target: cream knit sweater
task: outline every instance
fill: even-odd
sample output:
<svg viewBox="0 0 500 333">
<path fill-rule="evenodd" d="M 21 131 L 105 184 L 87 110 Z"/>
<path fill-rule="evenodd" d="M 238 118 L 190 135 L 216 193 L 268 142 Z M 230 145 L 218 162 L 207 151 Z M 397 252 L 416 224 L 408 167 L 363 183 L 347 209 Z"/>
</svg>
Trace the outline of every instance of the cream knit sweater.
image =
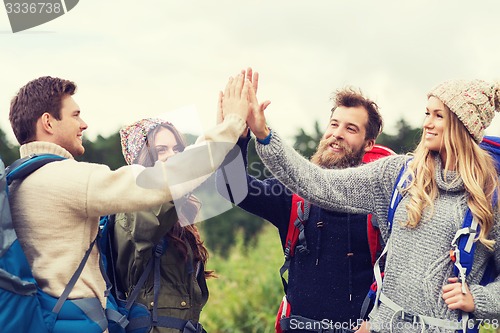
<svg viewBox="0 0 500 333">
<path fill-rule="evenodd" d="M 44 291 L 56 297 L 60 296 L 83 257 L 91 242 L 97 237 L 99 216 L 121 212 L 141 211 L 172 200 L 172 195 L 167 185 L 160 189 L 146 189 L 136 185 L 137 166 L 125 166 L 113 171 L 104 165 L 75 161 L 69 152 L 56 144 L 45 142 L 32 142 L 21 146 L 20 151 L 21 157 L 36 154 L 50 153 L 69 158 L 65 160 L 51 163 L 36 171 L 20 183 L 15 181 L 11 188 L 10 200 L 14 225 L 22 246 L 32 267 L 34 276 Z M 104 296 L 105 283 L 100 271 L 98 250 L 95 246 L 80 277 L 68 298 L 98 297 L 105 308 L 106 300 Z M 214 171 L 246 127 L 245 121 L 235 115 L 228 115 L 223 122 L 206 133 L 199 141 L 226 143 L 220 147 L 228 150 L 212 155 L 212 170 Z M 184 194 L 200 183 L 190 182 L 188 188 L 183 188 Z M 168 175 L 169 170 L 164 164 L 164 175 Z M 159 179 L 164 185 L 167 179 Z M 176 191 L 182 192 L 177 186 Z"/>
</svg>

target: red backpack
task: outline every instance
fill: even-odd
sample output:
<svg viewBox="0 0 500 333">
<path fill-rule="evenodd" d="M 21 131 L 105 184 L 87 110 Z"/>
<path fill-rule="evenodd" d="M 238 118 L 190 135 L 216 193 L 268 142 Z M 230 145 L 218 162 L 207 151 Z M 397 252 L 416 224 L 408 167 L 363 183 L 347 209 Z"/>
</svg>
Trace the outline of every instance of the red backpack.
<svg viewBox="0 0 500 333">
<path fill-rule="evenodd" d="M 370 213 L 367 217 L 367 230 L 368 242 L 370 250 L 371 258 L 372 265 L 374 265 L 381 252 L 383 248 L 380 233 L 377 222 L 372 220 L 372 216 Z M 363 158 L 363 163 L 368 163 L 376 160 L 383 157 L 396 154 L 395 152 L 389 148 L 381 145 L 375 144 L 371 151 L 366 153 Z"/>
<path fill-rule="evenodd" d="M 286 296 L 287 288 L 287 282 L 284 275 L 288 270 L 291 258 L 295 255 L 295 251 L 303 252 L 308 251 L 304 231 L 304 226 L 309 216 L 310 203 L 309 203 L 296 194 L 293 194 L 288 231 L 284 246 L 285 261 L 280 270 L 280 274 L 284 289 L 285 294 L 280 305 L 277 315 L 275 325 L 275 329 L 276 333 L 283 333 L 280 323 L 281 319 L 290 317 L 291 305 L 287 300 Z M 373 266 L 382 249 L 382 244 L 378 225 L 374 225 L 371 214 L 367 216 L 367 234 L 372 263 Z M 396 154 L 395 152 L 388 148 L 379 144 L 375 144 L 371 151 L 366 152 L 363 158 L 363 163 L 368 163 L 383 157 Z"/>
</svg>

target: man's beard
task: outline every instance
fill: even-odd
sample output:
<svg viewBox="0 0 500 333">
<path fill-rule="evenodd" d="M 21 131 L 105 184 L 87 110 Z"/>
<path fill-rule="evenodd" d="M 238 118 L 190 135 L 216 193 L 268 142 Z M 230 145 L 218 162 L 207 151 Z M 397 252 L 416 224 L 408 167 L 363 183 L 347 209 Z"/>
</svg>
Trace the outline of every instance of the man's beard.
<svg viewBox="0 0 500 333">
<path fill-rule="evenodd" d="M 321 140 L 319 144 L 316 152 L 311 158 L 311 162 L 318 165 L 323 168 L 328 169 L 341 169 L 360 165 L 362 161 L 365 152 L 363 147 L 357 151 L 353 151 L 351 147 L 347 146 L 344 142 L 331 137 L 331 138 Z M 329 146 L 334 143 L 335 143 L 342 149 L 344 153 L 340 154 L 329 151 Z"/>
</svg>

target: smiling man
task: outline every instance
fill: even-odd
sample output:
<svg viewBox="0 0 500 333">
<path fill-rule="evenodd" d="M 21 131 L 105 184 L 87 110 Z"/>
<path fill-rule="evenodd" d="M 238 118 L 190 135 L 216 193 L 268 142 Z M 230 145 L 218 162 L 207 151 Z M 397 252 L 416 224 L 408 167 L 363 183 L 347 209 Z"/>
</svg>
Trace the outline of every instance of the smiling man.
<svg viewBox="0 0 500 333">
<path fill-rule="evenodd" d="M 80 109 L 73 98 L 76 88 L 75 83 L 63 79 L 46 76 L 31 81 L 21 88 L 11 102 L 9 118 L 15 135 L 21 145 L 20 154 L 22 158 L 35 154 L 55 154 L 65 159 L 42 166 L 23 181 L 14 181 L 10 187 L 9 197 L 14 227 L 39 287 L 48 294 L 56 298 L 60 297 L 86 252 L 91 249 L 85 266 L 69 295 L 68 299 L 92 298 L 104 308 L 106 304 L 105 292 L 106 286 L 100 269 L 98 248 L 91 246 L 98 233 L 99 216 L 123 212 L 150 210 L 163 204 L 162 214 L 173 207 L 171 190 L 166 184 L 180 175 L 174 171 L 186 165 L 177 166 L 162 162 L 157 164 L 161 172 L 155 175 L 158 183 L 164 185 L 149 189 L 136 183 L 137 166 L 125 166 L 113 171 L 105 165 L 75 161 L 74 157 L 83 154 L 82 135 L 87 126 L 81 117 Z M 206 142 L 221 143 L 212 145 L 207 160 L 214 163 L 198 163 L 190 167 L 197 175 L 215 171 L 225 156 L 246 128 L 245 120 L 248 113 L 247 91 L 248 85 L 242 76 L 238 76 L 231 85 L 235 92 L 226 98 L 229 112 L 224 121 L 208 131 L 197 141 L 201 149 Z M 180 195 L 187 193 L 200 184 L 196 179 L 176 188 Z M 92 318 L 104 319 L 104 312 L 97 306 Z"/>
<path fill-rule="evenodd" d="M 325 168 L 342 168 L 354 166 L 361 164 L 365 152 L 371 150 L 373 146 L 381 128 L 381 120 L 379 115 L 375 114 L 376 104 L 372 104 L 372 114 L 368 110 L 370 101 L 365 101 L 366 107 L 357 103 L 362 103 L 363 99 L 362 95 L 358 95 L 352 91 L 345 90 L 337 93 L 335 102 L 337 106 L 333 108 L 329 124 L 319 144 L 316 152 L 311 159 L 312 162 Z"/>
<path fill-rule="evenodd" d="M 367 236 L 367 216 L 341 213 L 325 210 L 312 205 L 304 229 L 304 242 L 300 242 L 301 250 L 295 250 L 295 255 L 290 258 L 286 299 L 291 310 L 290 317 L 281 320 L 281 327 L 287 332 L 317 332 L 317 327 L 331 333 L 337 328 L 337 332 L 348 332 L 358 321 L 362 304 L 372 280 L 372 268 Z M 382 128 L 382 120 L 376 103 L 362 95 L 358 89 L 346 88 L 336 92 L 332 99 L 334 104 L 328 126 L 311 161 L 324 168 L 344 168 L 361 164 L 364 154 L 371 150 Z M 274 177 L 263 181 L 247 174 L 248 195 L 238 206 L 251 213 L 267 220 L 277 227 L 283 246 L 286 242 L 290 218 L 297 209 L 297 197 Z M 245 157 L 250 136 L 239 139 L 238 143 Z"/>
</svg>

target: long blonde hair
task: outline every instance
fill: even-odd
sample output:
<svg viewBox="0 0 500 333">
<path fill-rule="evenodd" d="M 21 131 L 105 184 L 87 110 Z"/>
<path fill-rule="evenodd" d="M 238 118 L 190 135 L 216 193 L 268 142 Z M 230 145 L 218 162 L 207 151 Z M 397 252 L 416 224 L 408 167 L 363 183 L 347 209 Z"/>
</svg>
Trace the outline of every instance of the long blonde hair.
<svg viewBox="0 0 500 333">
<path fill-rule="evenodd" d="M 458 171 L 456 180 L 462 178 L 467 195 L 467 204 L 473 216 L 477 220 L 480 227 L 479 241 L 491 250 L 495 242 L 487 238 L 494 225 L 494 213 L 499 210 L 500 205 L 497 203 L 493 208 L 493 199 L 499 190 L 499 181 L 493 158 L 474 141 L 458 117 L 445 106 L 447 114 L 443 139 L 444 148 L 447 156 L 444 168 L 444 175 L 450 170 Z M 436 153 L 431 151 L 424 146 L 424 133 L 419 144 L 413 153 L 413 159 L 408 166 L 408 170 L 411 176 L 411 181 L 405 190 L 410 196 L 410 201 L 406 206 L 408 214 L 405 226 L 416 227 L 421 219 L 423 210 L 428 207 L 433 215 L 434 201 L 438 195 L 438 190 L 435 175 L 436 163 L 434 158 Z"/>
</svg>

